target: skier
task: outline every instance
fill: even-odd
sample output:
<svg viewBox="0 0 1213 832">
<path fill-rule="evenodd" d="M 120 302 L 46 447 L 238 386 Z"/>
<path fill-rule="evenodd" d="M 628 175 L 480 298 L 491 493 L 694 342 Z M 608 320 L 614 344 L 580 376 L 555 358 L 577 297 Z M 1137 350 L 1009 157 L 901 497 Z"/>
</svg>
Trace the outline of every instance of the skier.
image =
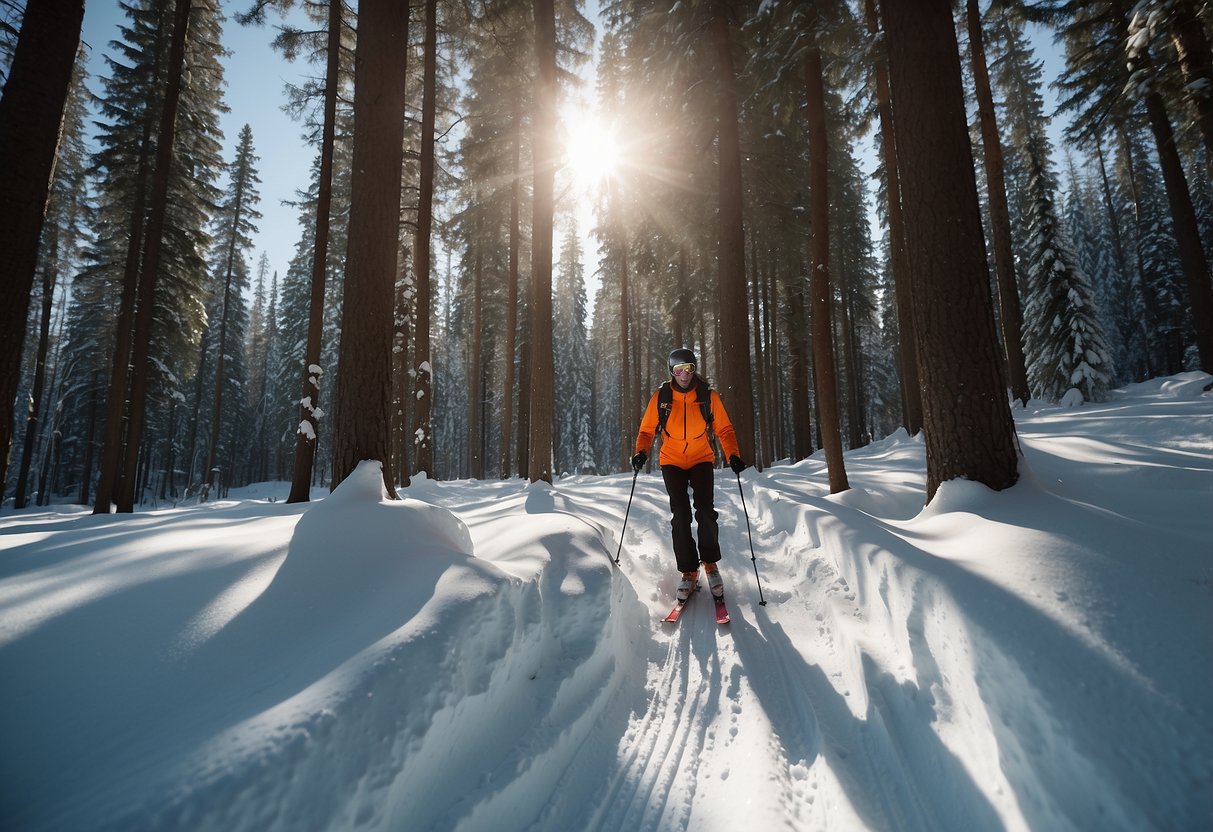
<svg viewBox="0 0 1213 832">
<path fill-rule="evenodd" d="M 663 436 L 659 460 L 670 503 L 673 549 L 681 576 L 676 593 L 678 602 L 685 602 L 697 585 L 699 564 L 703 563 L 711 593 L 718 598 L 723 597 L 723 583 L 717 564 L 721 556 L 718 540 L 718 526 L 713 497 L 713 472 L 715 456 L 711 441 L 713 432 L 719 441 L 733 471 L 739 475 L 747 466 L 740 457 L 734 429 L 720 397 L 697 372 L 696 355 L 690 349 L 680 348 L 670 352 L 668 363 L 672 379 L 659 387 L 650 399 L 639 427 L 632 464 L 637 473 L 648 459 L 648 451 L 657 435 Z M 693 507 L 697 526 L 698 550 L 691 531 L 691 501 L 688 495 L 688 485 L 694 494 Z"/>
</svg>

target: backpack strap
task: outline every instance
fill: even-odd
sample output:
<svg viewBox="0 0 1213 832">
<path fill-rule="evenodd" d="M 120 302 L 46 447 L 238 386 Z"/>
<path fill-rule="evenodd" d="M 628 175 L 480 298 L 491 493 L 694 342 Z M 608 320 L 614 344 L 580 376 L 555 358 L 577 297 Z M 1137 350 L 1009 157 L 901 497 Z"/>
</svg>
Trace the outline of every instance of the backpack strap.
<svg viewBox="0 0 1213 832">
<path fill-rule="evenodd" d="M 714 416 L 711 405 L 711 387 L 701 378 L 696 378 L 696 401 L 699 406 L 709 434 L 709 442 L 713 433 L 713 424 Z M 673 394 L 671 382 L 667 381 L 658 388 L 658 436 L 668 435 L 666 425 L 672 408 Z"/>
<path fill-rule="evenodd" d="M 667 435 L 666 425 L 671 411 L 673 394 L 670 381 L 666 381 L 659 387 L 658 394 L 658 423 L 657 436 L 662 436 Z"/>
</svg>

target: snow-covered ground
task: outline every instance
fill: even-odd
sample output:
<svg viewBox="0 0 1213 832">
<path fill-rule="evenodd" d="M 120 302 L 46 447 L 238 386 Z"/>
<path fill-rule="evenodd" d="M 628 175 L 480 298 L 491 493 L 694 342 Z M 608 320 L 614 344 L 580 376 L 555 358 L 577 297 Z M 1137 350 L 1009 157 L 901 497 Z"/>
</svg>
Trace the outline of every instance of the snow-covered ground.
<svg viewBox="0 0 1213 832">
<path fill-rule="evenodd" d="M 675 578 L 661 476 L 639 475 L 617 569 L 613 567 L 632 476 L 565 477 L 551 487 L 520 482 L 415 482 L 401 502 L 385 501 L 376 468 L 365 465 L 331 495 L 307 505 L 285 505 L 286 484 L 263 485 L 227 502 L 98 518 L 77 507 L 0 514 L 0 828 L 8 830 L 731 830 L 1208 830 L 1213 812 L 1213 403 L 1207 374 L 1192 373 L 1125 388 L 1110 402 L 1072 409 L 1036 407 L 1016 413 L 1024 457 L 1022 482 L 1004 493 L 953 481 L 925 511 L 923 444 L 901 434 L 846 455 L 852 491 L 829 497 L 822 457 L 741 475 L 741 488 L 727 468 L 716 475 L 732 624 L 718 628 L 704 597 L 692 601 L 679 625 L 663 625 Z"/>
</svg>

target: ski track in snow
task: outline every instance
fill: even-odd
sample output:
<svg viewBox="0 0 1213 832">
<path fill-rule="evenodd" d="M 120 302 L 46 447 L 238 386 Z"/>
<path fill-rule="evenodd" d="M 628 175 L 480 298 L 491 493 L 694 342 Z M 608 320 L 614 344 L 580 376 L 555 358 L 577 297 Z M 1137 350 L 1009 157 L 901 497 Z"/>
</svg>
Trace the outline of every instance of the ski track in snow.
<svg viewBox="0 0 1213 832">
<path fill-rule="evenodd" d="M 16 588 L 7 603 L 30 607 L 0 628 L 28 669 L 37 671 L 56 643 L 43 625 L 83 592 L 127 591 L 126 614 L 112 618 L 116 635 L 144 624 L 180 661 L 230 674 L 233 654 L 253 670 L 212 686 L 246 703 L 247 721 L 204 708 L 182 747 L 209 750 L 204 756 L 154 744 L 151 729 L 114 730 L 94 718 L 71 765 L 101 771 L 92 740 L 147 742 L 141 767 L 93 777 L 89 787 L 112 802 L 92 805 L 91 828 L 372 829 L 420 832 L 749 830 L 1121 830 L 1198 828 L 1209 807 L 1213 705 L 1192 694 L 1213 680 L 1210 656 L 1164 639 L 1199 630 L 1193 612 L 1207 612 L 1210 575 L 1197 543 L 1209 525 L 1184 521 L 1203 512 L 1213 469 L 1206 452 L 1213 428 L 1209 399 L 1169 402 L 1162 381 L 1148 437 L 1128 410 L 1120 433 L 1118 403 L 1019 415 L 1025 462 L 1020 486 L 996 497 L 976 483 L 954 483 L 923 511 L 922 443 L 901 434 L 847 455 L 851 491 L 830 496 L 821 458 L 741 475 L 744 507 L 732 472 L 718 469 L 714 487 L 731 624 L 717 625 L 705 585 L 675 624 L 665 624 L 678 574 L 670 548 L 668 499 L 658 472 L 637 476 L 617 569 L 607 564 L 620 543 L 630 476 L 560 478 L 551 490 L 514 481 L 419 485 L 410 492 L 466 521 L 476 552 L 450 569 L 435 561 L 432 578 L 462 585 L 458 593 L 420 581 L 416 569 L 401 583 L 418 612 L 372 599 L 392 562 L 351 561 L 369 583 L 340 588 L 329 554 L 356 534 L 337 527 L 330 542 L 288 550 L 286 532 L 302 509 L 241 504 L 135 518 L 138 524 L 190 529 L 210 542 L 148 549 L 159 572 L 149 573 L 139 544 L 76 558 L 65 544 L 114 520 L 83 519 L 66 536 L 49 536 L 59 519 L 13 529 L 38 557 L 41 536 L 60 541 L 64 567 Z M 199 609 L 169 609 L 134 580 L 78 583 L 96 569 L 188 576 L 200 562 L 246 574 L 234 583 L 189 583 Z M 309 592 L 347 640 L 317 660 L 296 631 L 312 617 L 297 606 L 298 592 Z M 41 789 L 34 810 L 62 801 L 72 822 L 85 817 L 90 792 L 40 782 L 36 766 L 22 774 Z M 217 553 L 243 519 L 273 527 L 281 547 Z M 147 651 L 102 632 L 116 668 Z M 49 710 L 77 720 L 126 713 L 104 697 L 87 712 Z M 370 501 L 345 510 L 366 513 L 370 552 L 383 508 Z M 75 669 L 54 665 L 52 695 L 67 697 Z M 293 666 L 301 681 L 283 701 L 274 674 Z M 169 687 L 178 709 L 197 708 L 191 688 Z M 14 688 L 3 693 L 28 710 L 39 694 Z M 322 500 L 312 526 L 333 522 Z M 173 682 L 168 663 L 147 681 Z M 1186 432 L 1165 425 L 1158 414 L 1192 425 Z M 304 616 L 290 627 L 276 623 L 281 614 Z M 293 649 L 291 662 L 262 660 Z"/>
</svg>

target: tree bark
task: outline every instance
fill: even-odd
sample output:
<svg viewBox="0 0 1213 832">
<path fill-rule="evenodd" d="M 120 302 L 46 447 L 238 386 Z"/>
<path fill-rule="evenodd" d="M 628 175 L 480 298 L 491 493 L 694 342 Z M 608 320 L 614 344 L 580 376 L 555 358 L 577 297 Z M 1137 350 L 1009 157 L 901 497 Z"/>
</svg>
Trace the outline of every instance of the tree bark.
<svg viewBox="0 0 1213 832">
<path fill-rule="evenodd" d="M 747 460 L 754 460 L 753 400 L 749 345 L 749 321 L 744 256 L 743 197 L 738 116 L 739 108 L 735 83 L 729 3 L 718 0 L 713 5 L 712 29 L 716 67 L 716 91 L 719 189 L 718 283 L 720 343 L 716 358 L 719 369 L 719 390 L 733 423 L 742 457 Z"/>
<path fill-rule="evenodd" d="M 512 475 L 512 447 L 515 427 L 514 414 L 515 358 L 518 352 L 517 336 L 518 326 L 520 226 L 522 118 L 521 102 L 516 96 L 513 103 L 512 135 L 513 145 L 510 208 L 509 266 L 507 289 L 503 383 L 501 476 L 506 479 Z M 519 410 L 523 409 L 520 395 Z"/>
<path fill-rule="evenodd" d="M 46 370 L 46 361 L 49 349 L 50 325 L 54 293 L 58 275 L 58 261 L 59 229 L 52 227 L 49 240 L 50 260 L 44 268 L 39 326 L 39 335 L 33 384 L 31 392 L 25 429 L 22 454 L 14 498 L 14 507 L 19 509 L 27 506 L 27 489 L 30 469 L 39 427 Z M 46 491 L 45 475 L 39 485 L 40 491 Z"/>
<path fill-rule="evenodd" d="M 1002 153 L 984 48 L 981 18 L 977 0 L 967 0 L 967 17 L 972 69 L 984 149 L 984 158 L 999 302 L 1002 339 L 1012 398 L 1026 405 L 1030 396 L 1022 338 L 1022 311 L 1016 275 Z"/>
<path fill-rule="evenodd" d="M 530 436 L 528 475 L 531 482 L 541 480 L 552 483 L 553 384 L 552 291 L 552 257 L 554 202 L 554 174 L 558 153 L 556 135 L 557 78 L 554 0 L 534 0 L 536 58 L 534 136 L 533 142 L 534 172 L 532 235 L 532 268 L 530 294 L 531 371 Z"/>
<path fill-rule="evenodd" d="M 287 499 L 288 503 L 309 501 L 316 445 L 318 441 L 318 418 L 316 414 L 320 400 L 320 387 L 323 371 L 320 364 L 323 330 L 324 305 L 331 204 L 337 92 L 339 78 L 343 0 L 329 0 L 329 13 L 327 23 L 327 54 L 320 165 L 318 184 L 312 266 L 308 330 L 302 374 L 302 381 L 291 491 Z"/>
<path fill-rule="evenodd" d="M 9 72 L 0 101 L 0 170 L 4 171 L 4 199 L 0 204 L 0 261 L 3 265 L 3 302 L 0 306 L 0 497 L 6 482 L 14 429 L 15 399 L 19 383 L 27 314 L 37 266 L 39 244 L 59 145 L 61 128 L 81 33 L 84 10 L 84 0 L 28 0 Z"/>
<path fill-rule="evenodd" d="M 399 222 L 405 103 L 406 58 L 408 46 L 408 7 L 393 0 L 364 0 L 360 5 L 355 65 L 354 114 L 349 235 L 346 262 L 339 369 L 334 425 L 332 486 L 336 487 L 364 460 L 380 461 L 385 489 L 393 499 L 397 496 L 391 474 L 391 432 L 393 313 L 399 244 Z"/>
<path fill-rule="evenodd" d="M 426 15 L 423 52 L 423 86 L 418 223 L 414 253 L 416 289 L 415 339 L 416 395 L 416 465 L 429 478 L 433 479 L 432 387 L 430 306 L 432 302 L 431 251 L 435 155 L 437 0 L 425 0 Z"/>
<path fill-rule="evenodd" d="M 619 330 L 621 363 L 620 376 L 620 409 L 622 465 L 625 471 L 634 448 L 635 426 L 640 416 L 632 382 L 631 341 L 629 332 L 630 322 L 629 278 L 626 234 L 622 214 L 615 200 L 611 200 L 614 190 L 609 190 L 608 195 L 615 246 L 617 254 L 620 282 Z"/>
<path fill-rule="evenodd" d="M 958 49 L 949 3 L 945 0 L 927 0 L 913 4 L 893 2 L 884 6 L 895 135 L 905 211 L 906 233 L 922 377 L 927 459 L 927 502 L 933 498 L 941 482 L 968 477 L 999 491 L 1016 483 L 1018 460 L 1010 411 L 1003 381 L 965 111 Z"/>
<path fill-rule="evenodd" d="M 916 435 L 922 429 L 922 399 L 916 345 L 917 338 L 914 325 L 912 292 L 904 238 L 905 234 L 896 148 L 894 137 L 886 55 L 882 53 L 877 56 L 874 69 L 881 140 L 881 150 L 886 179 L 886 195 L 889 229 L 890 266 L 894 285 L 894 301 L 898 326 L 898 363 L 904 425 L 910 436 Z M 876 0 L 865 0 L 865 17 L 869 34 L 876 37 L 879 30 Z"/>
<path fill-rule="evenodd" d="M 820 49 L 814 44 L 806 52 L 803 66 L 807 99 L 810 187 L 810 208 L 813 258 L 809 282 L 813 355 L 820 429 L 826 458 L 831 494 L 849 489 L 843 455 L 832 327 L 832 292 L 829 267 L 829 226 L 828 149 L 823 79 Z"/>
</svg>

